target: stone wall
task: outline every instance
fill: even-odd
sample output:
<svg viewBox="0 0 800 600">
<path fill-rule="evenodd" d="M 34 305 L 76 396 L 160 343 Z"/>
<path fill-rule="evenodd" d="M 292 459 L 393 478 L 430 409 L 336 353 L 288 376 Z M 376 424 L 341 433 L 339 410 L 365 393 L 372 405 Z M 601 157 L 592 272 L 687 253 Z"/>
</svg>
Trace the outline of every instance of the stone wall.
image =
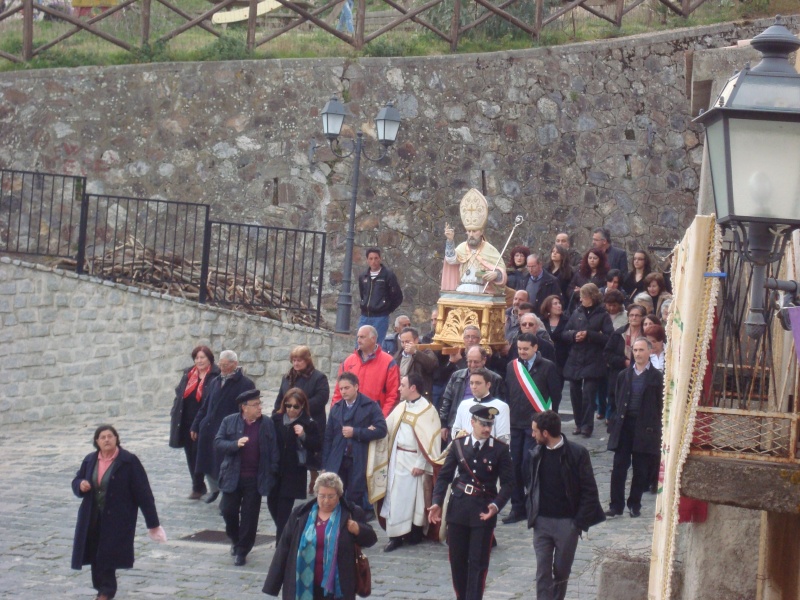
<svg viewBox="0 0 800 600">
<path fill-rule="evenodd" d="M 192 364 L 190 353 L 195 345 L 206 344 L 217 354 L 226 348 L 236 351 L 247 375 L 253 379 L 260 390 L 269 391 L 270 404 L 280 384 L 280 376 L 289 369 L 288 353 L 295 344 L 310 345 L 317 367 L 332 375 L 353 345 L 353 338 L 202 305 L 93 278 L 0 257 L 0 425 L 23 421 L 38 421 L 72 415 L 95 415 L 99 418 L 160 406 L 168 416 L 182 369 Z"/>
<path fill-rule="evenodd" d="M 457 201 L 470 186 L 484 190 L 492 206 L 487 238 L 501 248 L 516 214 L 525 214 L 526 222 L 512 242 L 546 249 L 559 229 L 571 231 L 580 250 L 588 246 L 592 227 L 609 226 L 617 244 L 633 249 L 651 244 L 672 246 L 694 216 L 702 151 L 700 129 L 692 124 L 684 65 L 693 50 L 726 46 L 761 32 L 769 21 L 717 25 L 566 46 L 487 54 L 379 59 L 313 59 L 167 64 L 0 73 L 0 167 L 86 175 L 90 192 L 163 198 L 210 203 L 213 216 L 227 220 L 323 229 L 329 233 L 325 308 L 334 309 L 344 248 L 353 161 L 336 159 L 327 148 L 317 154 L 318 163 L 309 165 L 309 139 L 321 137 L 319 113 L 331 94 L 343 98 L 352 114 L 345 134 L 360 126 L 372 137 L 371 120 L 386 100 L 393 100 L 404 118 L 395 151 L 380 163 L 363 161 L 356 236 L 356 270 L 364 268 L 363 247 L 377 245 L 385 249 L 385 262 L 396 270 L 405 289 L 405 310 L 421 323 L 438 297 L 444 222 L 458 223 Z"/>
</svg>

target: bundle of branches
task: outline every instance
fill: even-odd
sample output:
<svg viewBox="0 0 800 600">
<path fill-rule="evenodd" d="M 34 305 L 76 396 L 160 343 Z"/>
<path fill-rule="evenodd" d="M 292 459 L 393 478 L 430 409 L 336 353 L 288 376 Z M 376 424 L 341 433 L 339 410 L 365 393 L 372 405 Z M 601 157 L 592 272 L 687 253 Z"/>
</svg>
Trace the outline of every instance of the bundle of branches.
<svg viewBox="0 0 800 600">
<path fill-rule="evenodd" d="M 99 278 L 127 284 L 192 301 L 199 301 L 202 261 L 187 260 L 171 253 L 162 254 L 144 246 L 139 240 L 129 236 L 127 241 L 85 260 L 85 272 Z M 231 272 L 209 268 L 206 284 L 207 303 L 277 320 L 316 328 L 316 316 L 306 303 L 295 299 L 290 291 L 276 291 L 270 283 L 248 273 Z M 62 257 L 51 266 L 76 271 L 76 260 Z M 319 327 L 330 328 L 322 318 Z"/>
</svg>

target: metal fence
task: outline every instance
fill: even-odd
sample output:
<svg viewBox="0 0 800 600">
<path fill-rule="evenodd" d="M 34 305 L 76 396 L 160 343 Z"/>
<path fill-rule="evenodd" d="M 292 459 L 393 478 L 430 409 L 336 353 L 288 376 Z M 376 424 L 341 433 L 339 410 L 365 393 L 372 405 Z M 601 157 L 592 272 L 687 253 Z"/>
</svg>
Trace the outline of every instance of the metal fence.
<svg viewBox="0 0 800 600">
<path fill-rule="evenodd" d="M 74 257 L 79 244 L 79 230 L 81 203 L 85 188 L 85 178 L 23 171 L 0 170 L 0 251 L 15 253 L 61 257 Z"/>
<path fill-rule="evenodd" d="M 92 194 L 85 193 L 85 178 L 0 169 L 0 252 L 56 257 L 79 273 L 88 273 L 104 279 L 154 288 L 161 292 L 195 301 L 243 308 L 281 319 L 280 309 L 301 315 L 301 322 L 319 327 L 326 240 L 325 232 L 253 225 L 210 220 L 210 208 L 204 204 Z"/>
<path fill-rule="evenodd" d="M 240 224 L 227 222 L 211 221 L 210 226 L 211 239 L 207 281 L 210 299 L 221 304 L 246 304 L 254 306 L 274 306 L 287 309 L 305 311 L 312 307 L 317 307 L 317 315 L 321 301 L 326 234 L 322 232 Z"/>
<path fill-rule="evenodd" d="M 703 396 L 697 412 L 691 454 L 782 463 L 798 463 L 798 420 L 800 416 L 795 379 L 782 372 L 780 359 L 772 351 L 781 345 L 774 335 L 773 311 L 767 311 L 768 326 L 764 335 L 756 339 L 746 336 L 744 324 L 749 310 L 749 300 L 752 283 L 752 270 L 730 244 L 726 243 L 722 249 L 721 269 L 726 275 L 721 284 L 712 347 L 709 353 L 709 369 Z M 767 266 L 767 277 L 776 277 L 780 272 L 780 262 Z"/>
</svg>

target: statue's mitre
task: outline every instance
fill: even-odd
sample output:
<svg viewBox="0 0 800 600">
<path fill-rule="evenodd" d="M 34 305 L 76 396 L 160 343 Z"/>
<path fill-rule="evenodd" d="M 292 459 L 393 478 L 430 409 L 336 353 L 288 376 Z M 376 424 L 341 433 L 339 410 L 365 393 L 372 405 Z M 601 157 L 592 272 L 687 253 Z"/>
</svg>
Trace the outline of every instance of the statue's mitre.
<svg viewBox="0 0 800 600">
<path fill-rule="evenodd" d="M 477 229 L 484 230 L 488 219 L 488 203 L 486 199 L 478 190 L 473 188 L 466 193 L 460 202 L 460 216 L 465 229 L 470 230 Z"/>
</svg>

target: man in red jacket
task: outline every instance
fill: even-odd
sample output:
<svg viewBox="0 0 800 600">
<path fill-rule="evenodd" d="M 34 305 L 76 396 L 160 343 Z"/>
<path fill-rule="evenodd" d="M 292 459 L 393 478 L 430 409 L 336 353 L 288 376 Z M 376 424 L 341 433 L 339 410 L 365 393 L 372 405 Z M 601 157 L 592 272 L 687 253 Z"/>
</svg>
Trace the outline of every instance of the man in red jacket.
<svg viewBox="0 0 800 600">
<path fill-rule="evenodd" d="M 399 367 L 391 355 L 383 351 L 377 342 L 378 335 L 376 329 L 370 325 L 364 325 L 358 329 L 357 338 L 357 348 L 340 366 L 338 373 L 350 372 L 357 376 L 359 381 L 359 391 L 366 396 L 374 400 L 380 405 L 384 417 L 388 416 L 398 401 L 399 375 Z M 342 399 L 337 382 L 332 400 L 332 405 Z"/>
</svg>

